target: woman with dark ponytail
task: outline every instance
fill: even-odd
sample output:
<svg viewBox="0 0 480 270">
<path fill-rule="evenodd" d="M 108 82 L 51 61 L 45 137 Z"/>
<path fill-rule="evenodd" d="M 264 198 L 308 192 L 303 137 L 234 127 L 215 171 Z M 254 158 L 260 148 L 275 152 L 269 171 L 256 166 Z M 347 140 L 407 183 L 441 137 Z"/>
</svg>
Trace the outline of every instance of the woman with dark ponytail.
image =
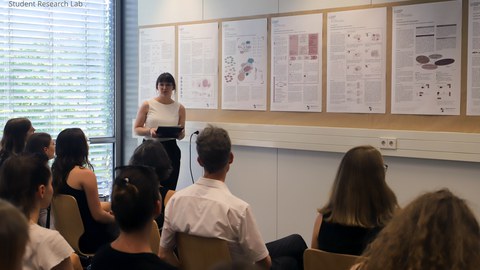
<svg viewBox="0 0 480 270">
<path fill-rule="evenodd" d="M 142 166 L 126 166 L 118 168 L 120 172 L 114 181 L 112 189 L 112 199 L 111 206 L 117 223 L 120 229 L 120 234 L 118 238 L 110 244 L 105 246 L 97 252 L 93 260 L 91 269 L 115 269 L 119 270 L 126 269 L 165 269 L 167 270 L 176 268 L 162 261 L 156 254 L 152 253 L 150 245 L 150 235 L 154 218 L 161 212 L 161 197 L 159 191 L 159 180 L 153 168 Z"/>
</svg>

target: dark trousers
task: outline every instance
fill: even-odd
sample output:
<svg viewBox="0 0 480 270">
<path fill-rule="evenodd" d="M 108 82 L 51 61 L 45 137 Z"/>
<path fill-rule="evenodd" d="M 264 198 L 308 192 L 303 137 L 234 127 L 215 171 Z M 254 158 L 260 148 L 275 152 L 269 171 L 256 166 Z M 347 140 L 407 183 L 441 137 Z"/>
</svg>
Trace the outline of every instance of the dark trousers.
<svg viewBox="0 0 480 270">
<path fill-rule="evenodd" d="M 163 141 L 161 142 L 165 149 L 171 161 L 172 165 L 172 170 L 173 168 L 171 175 L 165 180 L 161 182 L 161 185 L 166 188 L 170 190 L 175 190 L 177 185 L 180 168 L 181 151 L 180 150 L 177 144 L 176 139 L 172 139 L 172 140 Z"/>
<path fill-rule="evenodd" d="M 304 240 L 299 234 L 293 234 L 286 237 L 267 243 L 266 246 L 269 252 L 270 256 L 272 260 L 272 270 L 296 270 L 294 269 L 303 270 L 303 254 L 307 246 Z"/>
</svg>

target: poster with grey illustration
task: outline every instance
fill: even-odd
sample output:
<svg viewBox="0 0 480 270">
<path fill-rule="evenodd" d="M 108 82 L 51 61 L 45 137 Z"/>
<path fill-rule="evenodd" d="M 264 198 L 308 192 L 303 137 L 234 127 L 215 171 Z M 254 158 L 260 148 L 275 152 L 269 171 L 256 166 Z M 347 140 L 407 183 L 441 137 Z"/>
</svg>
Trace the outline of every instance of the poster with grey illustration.
<svg viewBox="0 0 480 270">
<path fill-rule="evenodd" d="M 222 109 L 243 110 L 266 110 L 267 73 L 267 19 L 256 19 L 252 20 L 232 21 L 222 22 Z"/>
<path fill-rule="evenodd" d="M 461 63 L 461 43 L 462 1 L 456 1 L 441 2 L 393 7 L 392 54 L 392 82 L 391 109 L 393 114 L 453 115 L 459 115 L 460 111 L 461 77 L 460 71 Z"/>
</svg>

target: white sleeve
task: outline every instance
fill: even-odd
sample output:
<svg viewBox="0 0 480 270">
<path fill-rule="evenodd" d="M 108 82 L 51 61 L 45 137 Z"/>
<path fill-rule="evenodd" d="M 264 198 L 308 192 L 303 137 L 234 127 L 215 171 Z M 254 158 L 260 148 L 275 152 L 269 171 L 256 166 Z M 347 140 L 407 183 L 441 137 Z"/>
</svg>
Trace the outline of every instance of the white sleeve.
<svg viewBox="0 0 480 270">
<path fill-rule="evenodd" d="M 46 234 L 43 242 L 36 252 L 38 252 L 37 256 L 39 265 L 43 266 L 47 269 L 51 269 L 60 263 L 71 255 L 74 251 L 70 246 L 66 240 L 60 235 L 58 231 L 53 230 L 49 230 L 45 232 Z"/>
<path fill-rule="evenodd" d="M 245 210 L 243 220 L 240 224 L 239 233 L 239 243 L 246 254 L 248 254 L 248 257 L 255 262 L 259 261 L 263 259 L 269 255 L 268 251 L 263 240 L 249 205 Z"/>
<path fill-rule="evenodd" d="M 176 243 L 175 234 L 176 232 L 172 230 L 171 221 L 172 214 L 171 211 L 172 205 L 174 204 L 174 200 L 175 199 L 171 198 L 165 209 L 164 220 L 160 241 L 160 246 L 163 248 L 168 249 L 172 249 L 175 247 Z"/>
</svg>

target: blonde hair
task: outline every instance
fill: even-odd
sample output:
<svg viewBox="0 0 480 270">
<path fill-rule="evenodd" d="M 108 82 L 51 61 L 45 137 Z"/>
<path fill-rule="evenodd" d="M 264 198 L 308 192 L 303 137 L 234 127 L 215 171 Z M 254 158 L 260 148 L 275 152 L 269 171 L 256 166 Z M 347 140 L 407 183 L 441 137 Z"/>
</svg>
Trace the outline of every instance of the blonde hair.
<svg viewBox="0 0 480 270">
<path fill-rule="evenodd" d="M 345 154 L 339 166 L 334 182 L 329 200 L 325 206 L 318 211 L 324 216 L 326 221 L 337 223 L 350 226 L 358 226 L 367 228 L 371 228 L 380 226 L 384 227 L 391 218 L 398 207 L 396 196 L 386 183 L 385 178 L 385 169 L 382 156 L 378 150 L 371 146 L 358 146 L 351 149 Z"/>
<path fill-rule="evenodd" d="M 363 255 L 366 257 L 360 268 L 369 270 L 380 269 L 390 270 L 397 269 L 422 270 L 435 269 L 463 270 L 478 269 L 480 262 L 480 230 L 479 225 L 465 201 L 452 194 L 447 188 L 434 192 L 430 192 L 420 196 L 399 212 L 370 245 Z"/>
<path fill-rule="evenodd" d="M 28 231 L 29 229 L 26 217 L 16 208 L 5 200 L 0 199 L 0 244 L 0 267 L 3 269 L 21 269 L 22 263 L 22 259 L 28 239 Z"/>
</svg>

